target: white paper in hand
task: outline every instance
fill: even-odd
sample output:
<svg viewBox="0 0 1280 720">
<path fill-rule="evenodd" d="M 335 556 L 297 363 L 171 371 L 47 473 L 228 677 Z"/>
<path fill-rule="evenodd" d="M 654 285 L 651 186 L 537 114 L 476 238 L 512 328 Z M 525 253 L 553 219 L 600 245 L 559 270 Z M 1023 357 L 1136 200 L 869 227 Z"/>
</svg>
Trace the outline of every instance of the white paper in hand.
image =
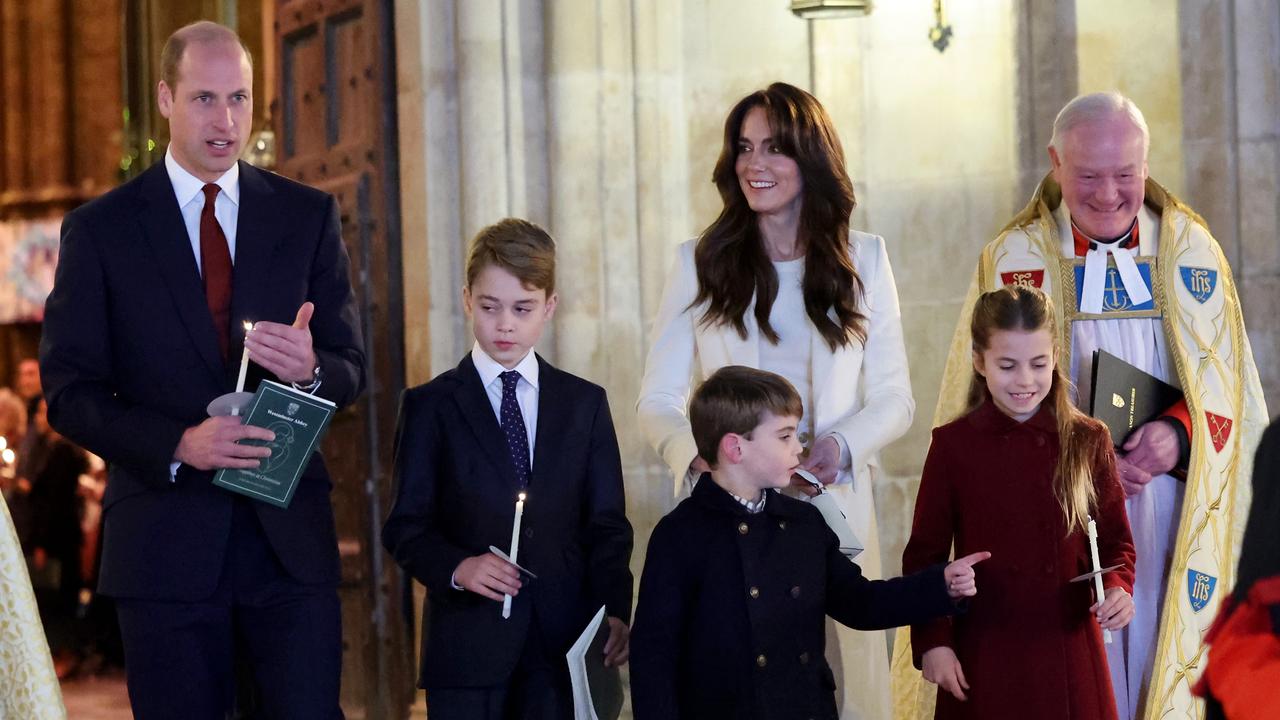
<svg viewBox="0 0 1280 720">
<path fill-rule="evenodd" d="M 585 629 L 566 654 L 572 689 L 575 720 L 613 720 L 617 715 L 610 718 L 601 718 L 597 713 L 587 666 L 588 662 L 603 666 L 603 657 L 588 657 L 594 642 L 597 652 L 601 652 L 599 643 L 595 642 L 605 618 L 605 608 L 603 604 Z M 606 688 L 596 688 L 598 693 Z M 621 688 L 619 684 L 618 690 L 619 700 Z"/>
<path fill-rule="evenodd" d="M 844 514 L 840 509 L 834 497 L 827 492 L 825 486 L 809 471 L 802 469 L 797 469 L 794 473 L 809 482 L 811 486 L 818 490 L 818 495 L 809 498 L 809 502 L 819 510 L 828 526 L 836 535 L 839 541 L 839 551 L 851 560 L 857 557 L 865 547 L 857 537 Z"/>
</svg>

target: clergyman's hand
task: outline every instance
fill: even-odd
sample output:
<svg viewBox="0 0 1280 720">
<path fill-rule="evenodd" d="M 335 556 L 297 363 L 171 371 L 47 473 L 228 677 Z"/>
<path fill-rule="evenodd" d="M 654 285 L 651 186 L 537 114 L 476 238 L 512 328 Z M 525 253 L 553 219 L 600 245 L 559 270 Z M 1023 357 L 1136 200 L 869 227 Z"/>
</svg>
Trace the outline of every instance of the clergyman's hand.
<svg viewBox="0 0 1280 720">
<path fill-rule="evenodd" d="M 1177 433 L 1167 421 L 1156 419 L 1148 422 L 1140 426 L 1128 437 L 1123 445 L 1126 461 L 1152 476 L 1165 474 L 1171 471 L 1177 464 L 1180 449 Z"/>
</svg>

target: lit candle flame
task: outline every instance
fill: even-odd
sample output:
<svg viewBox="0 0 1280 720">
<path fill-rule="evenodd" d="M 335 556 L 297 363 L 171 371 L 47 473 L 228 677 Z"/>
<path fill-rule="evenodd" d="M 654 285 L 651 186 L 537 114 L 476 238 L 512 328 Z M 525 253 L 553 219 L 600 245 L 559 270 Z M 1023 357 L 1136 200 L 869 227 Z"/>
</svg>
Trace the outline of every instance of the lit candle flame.
<svg viewBox="0 0 1280 720">
<path fill-rule="evenodd" d="M 523 491 L 518 495 L 518 499 L 522 502 L 526 499 L 526 495 Z"/>
<path fill-rule="evenodd" d="M 242 325 L 244 330 L 246 334 L 252 330 L 254 326 L 253 322 L 247 321 L 243 321 Z"/>
<path fill-rule="evenodd" d="M 4 463 L 8 464 L 12 464 L 14 461 L 16 456 L 13 450 L 9 448 L 5 448 L 1 454 L 0 452 L 0 457 L 2 457 Z"/>
</svg>

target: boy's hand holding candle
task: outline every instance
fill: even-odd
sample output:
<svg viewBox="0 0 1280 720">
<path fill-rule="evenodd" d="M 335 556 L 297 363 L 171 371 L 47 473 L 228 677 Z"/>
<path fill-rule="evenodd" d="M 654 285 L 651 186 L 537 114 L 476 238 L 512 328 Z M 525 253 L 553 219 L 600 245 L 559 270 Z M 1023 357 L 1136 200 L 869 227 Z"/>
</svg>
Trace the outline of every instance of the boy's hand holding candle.
<svg viewBox="0 0 1280 720">
<path fill-rule="evenodd" d="M 466 558 L 460 563 L 454 573 L 454 582 L 464 589 L 495 601 L 502 602 L 505 595 L 516 596 L 522 584 L 519 575 L 519 571 L 515 566 L 491 553 Z"/>
</svg>

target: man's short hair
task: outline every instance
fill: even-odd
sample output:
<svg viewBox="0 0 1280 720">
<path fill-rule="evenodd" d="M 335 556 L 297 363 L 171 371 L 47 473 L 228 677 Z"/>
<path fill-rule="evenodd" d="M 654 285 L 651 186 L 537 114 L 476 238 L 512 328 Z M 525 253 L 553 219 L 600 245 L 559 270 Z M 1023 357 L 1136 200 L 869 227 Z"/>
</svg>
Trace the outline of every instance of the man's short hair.
<svg viewBox="0 0 1280 720">
<path fill-rule="evenodd" d="M 519 218 L 506 218 L 481 230 L 471 241 L 466 267 L 466 283 L 469 288 L 486 266 L 496 266 L 514 275 L 527 289 L 544 290 L 548 296 L 554 293 L 556 262 L 554 241 L 546 231 L 534 223 Z"/>
<path fill-rule="evenodd" d="M 712 466 L 716 466 L 719 443 L 725 435 L 731 433 L 748 437 L 754 429 L 760 425 L 766 412 L 778 417 L 801 417 L 803 413 L 802 401 L 794 387 L 783 377 L 774 373 L 743 366 L 726 366 L 717 370 L 696 389 L 691 399 L 688 414 L 698 454 Z"/>
<path fill-rule="evenodd" d="M 1115 91 L 1079 95 L 1065 105 L 1055 119 L 1049 147 L 1062 153 L 1066 134 L 1076 127 L 1088 123 L 1108 119 L 1117 115 L 1125 115 L 1141 133 L 1143 139 L 1144 157 L 1148 154 L 1150 142 L 1149 128 L 1141 111 L 1131 99 Z"/>
<path fill-rule="evenodd" d="M 173 32 L 166 41 L 161 53 L 160 67 L 162 80 L 170 90 L 174 91 L 179 80 L 179 66 L 187 45 L 196 44 L 234 43 L 241 47 L 252 68 L 253 63 L 252 54 L 235 31 L 223 25 L 210 21 L 199 21 L 187 25 Z"/>
</svg>

